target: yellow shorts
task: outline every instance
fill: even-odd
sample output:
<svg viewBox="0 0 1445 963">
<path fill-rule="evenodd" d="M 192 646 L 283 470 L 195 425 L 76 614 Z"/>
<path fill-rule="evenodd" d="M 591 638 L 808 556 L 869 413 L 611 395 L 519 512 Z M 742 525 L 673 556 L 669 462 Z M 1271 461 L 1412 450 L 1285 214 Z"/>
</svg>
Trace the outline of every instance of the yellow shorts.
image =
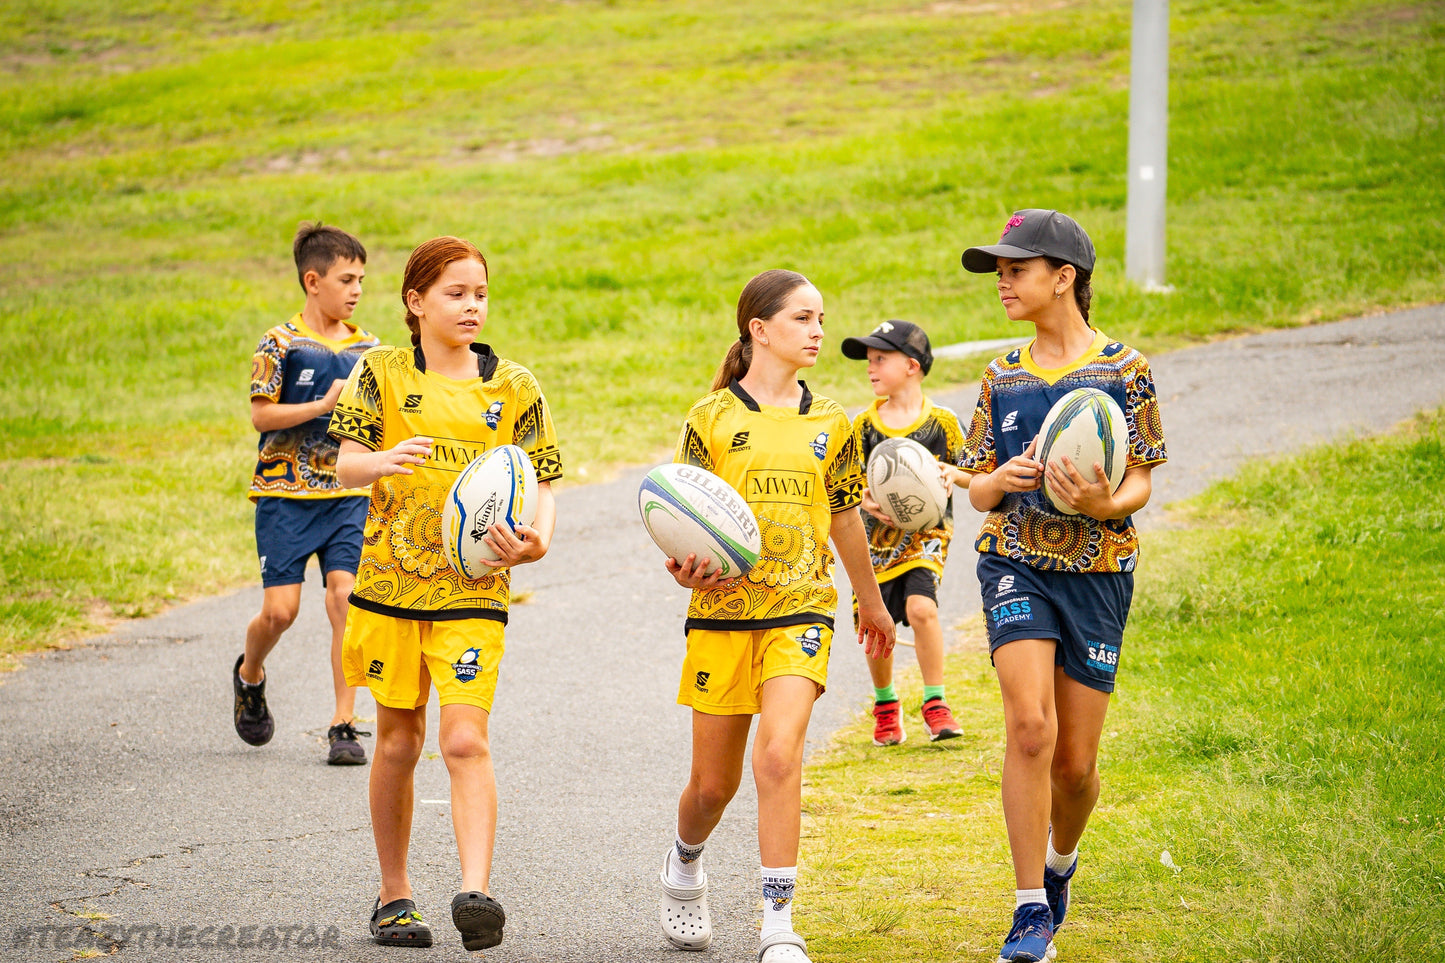
<svg viewBox="0 0 1445 963">
<path fill-rule="evenodd" d="M 441 705 L 460 703 L 478 706 L 491 712 L 504 645 L 504 623 L 490 619 L 475 619 L 432 621 L 400 619 L 352 606 L 348 612 L 343 645 L 343 669 L 348 686 L 368 686 L 377 702 L 392 708 L 410 709 L 425 706 L 434 683 Z"/>
<path fill-rule="evenodd" d="M 781 676 L 799 676 L 815 681 L 820 696 L 826 686 L 827 668 L 833 632 L 824 622 L 746 631 L 722 631 L 694 629 L 687 632 L 687 647 L 677 701 L 698 711 L 715 715 L 757 714 L 760 710 L 760 692 L 764 681 Z"/>
</svg>

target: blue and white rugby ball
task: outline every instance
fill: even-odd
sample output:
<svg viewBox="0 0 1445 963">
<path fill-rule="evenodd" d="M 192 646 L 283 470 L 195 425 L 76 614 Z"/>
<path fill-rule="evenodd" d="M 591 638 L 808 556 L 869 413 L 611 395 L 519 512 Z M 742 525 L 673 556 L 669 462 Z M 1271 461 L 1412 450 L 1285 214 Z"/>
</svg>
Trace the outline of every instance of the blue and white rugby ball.
<svg viewBox="0 0 1445 963">
<path fill-rule="evenodd" d="M 456 479 L 446 497 L 442 514 L 442 539 L 450 565 L 465 578 L 477 579 L 494 571 L 482 560 L 499 561 L 498 557 L 483 537 L 492 524 L 499 523 L 512 530 L 519 524 L 529 525 L 535 520 L 537 508 L 537 480 L 535 471 L 526 453 L 519 446 L 507 444 L 484 452 L 471 462 Z"/>
<path fill-rule="evenodd" d="M 1092 482 L 1099 480 L 1092 465 L 1101 464 L 1108 479 L 1111 492 L 1117 490 L 1125 473 L 1128 445 L 1128 430 L 1124 414 L 1112 397 L 1098 389 L 1085 387 L 1073 390 L 1058 400 L 1047 413 L 1039 434 L 1039 445 L 1035 458 L 1047 465 L 1066 455 L 1085 480 Z M 1045 476 L 1043 493 L 1053 507 L 1062 514 L 1077 515 L 1076 511 L 1057 498 Z"/>
<path fill-rule="evenodd" d="M 670 463 L 653 468 L 644 478 L 639 491 L 639 507 L 644 525 L 654 542 L 667 556 L 681 563 L 692 553 L 700 563 L 705 557 L 714 563 L 702 574 L 709 575 L 721 569 L 723 578 L 733 578 L 745 574 L 758 560 L 761 549 L 760 529 L 751 508 L 739 493 L 715 474 L 694 466 Z"/>
</svg>

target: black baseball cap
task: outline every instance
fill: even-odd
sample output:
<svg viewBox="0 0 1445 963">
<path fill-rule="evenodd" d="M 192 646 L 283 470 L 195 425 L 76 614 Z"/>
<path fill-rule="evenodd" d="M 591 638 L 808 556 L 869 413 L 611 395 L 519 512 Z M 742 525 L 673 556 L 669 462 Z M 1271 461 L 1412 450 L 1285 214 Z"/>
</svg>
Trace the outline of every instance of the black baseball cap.
<svg viewBox="0 0 1445 963">
<path fill-rule="evenodd" d="M 1093 245 L 1086 233 L 1072 218 L 1055 210 L 1026 209 L 1015 212 L 1004 227 L 999 244 L 969 248 L 962 254 L 962 263 L 966 270 L 975 273 L 991 273 L 997 270 L 997 257 L 1017 260 L 1045 256 L 1064 261 L 1083 271 L 1092 272 L 1096 257 Z"/>
<path fill-rule="evenodd" d="M 918 361 L 924 375 L 929 372 L 933 358 L 929 338 L 922 328 L 915 324 L 900 320 L 889 320 L 880 324 L 867 336 L 845 338 L 841 347 L 845 357 L 856 360 L 866 360 L 869 348 L 890 351 L 898 351 Z"/>
</svg>

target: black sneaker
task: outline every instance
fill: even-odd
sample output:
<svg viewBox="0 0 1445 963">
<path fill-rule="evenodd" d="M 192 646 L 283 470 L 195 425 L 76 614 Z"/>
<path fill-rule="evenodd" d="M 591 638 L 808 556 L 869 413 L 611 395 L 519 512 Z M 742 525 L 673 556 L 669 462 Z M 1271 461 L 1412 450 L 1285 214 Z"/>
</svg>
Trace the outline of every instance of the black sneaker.
<svg viewBox="0 0 1445 963">
<path fill-rule="evenodd" d="M 366 752 L 357 737 L 361 735 L 371 736 L 371 732 L 360 732 L 354 728 L 351 721 L 345 721 L 329 728 L 328 733 L 329 748 L 328 765 L 360 765 L 366 763 Z"/>
<path fill-rule="evenodd" d="M 237 659 L 233 672 L 234 708 L 234 723 L 237 734 L 244 741 L 253 746 L 260 746 L 269 742 L 274 733 L 274 722 L 265 700 L 265 679 L 253 686 L 244 682 L 239 675 L 239 669 L 244 659 L 244 654 Z"/>
</svg>

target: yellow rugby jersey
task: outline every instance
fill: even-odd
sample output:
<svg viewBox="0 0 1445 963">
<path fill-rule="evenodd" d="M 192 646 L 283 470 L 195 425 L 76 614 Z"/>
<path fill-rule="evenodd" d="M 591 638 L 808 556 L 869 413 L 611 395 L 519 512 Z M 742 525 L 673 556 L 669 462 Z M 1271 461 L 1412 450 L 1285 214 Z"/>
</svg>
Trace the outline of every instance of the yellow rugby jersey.
<svg viewBox="0 0 1445 963">
<path fill-rule="evenodd" d="M 506 622 L 509 593 L 509 569 L 502 568 L 474 580 L 463 577 L 449 565 L 440 535 L 443 500 L 457 476 L 480 453 L 503 444 L 516 444 L 527 452 L 541 483 L 562 476 L 561 459 L 549 410 L 534 376 L 523 366 L 497 357 L 487 345 L 472 345 L 479 364 L 479 377 L 457 381 L 427 370 L 421 348 L 378 347 L 364 354 L 345 386 L 332 417 L 330 431 L 335 437 L 355 440 L 373 451 L 386 450 L 414 436 L 430 437 L 434 444 L 425 464 L 413 467 L 413 474 L 382 477 L 371 487 L 361 560 L 350 602 L 360 608 L 394 617 L 419 620 L 490 618 Z"/>
<path fill-rule="evenodd" d="M 943 521 L 938 527 L 914 533 L 905 532 L 884 524 L 865 511 L 863 517 L 868 538 L 871 563 L 879 581 L 886 582 L 916 568 L 925 568 L 941 576 L 953 532 L 952 499 L 947 504 Z M 964 434 L 958 415 L 950 408 L 934 405 L 925 395 L 918 420 L 900 429 L 891 428 L 883 423 L 877 411 L 886 399 L 878 398 L 854 419 L 853 428 L 864 465 L 876 446 L 888 438 L 907 437 L 921 444 L 943 462 L 954 466 L 963 458 Z"/>
<path fill-rule="evenodd" d="M 747 630 L 819 622 L 832 626 L 838 596 L 832 580 L 833 556 L 828 546 L 832 513 L 858 506 L 863 485 L 862 464 L 847 413 L 834 401 L 813 396 L 802 382 L 803 396 L 797 409 L 758 405 L 735 380 L 728 388 L 715 391 L 694 404 L 683 428 L 674 460 L 712 471 L 742 493 L 759 521 L 762 549 L 759 562 L 732 587 L 693 592 L 684 629 Z"/>
</svg>

